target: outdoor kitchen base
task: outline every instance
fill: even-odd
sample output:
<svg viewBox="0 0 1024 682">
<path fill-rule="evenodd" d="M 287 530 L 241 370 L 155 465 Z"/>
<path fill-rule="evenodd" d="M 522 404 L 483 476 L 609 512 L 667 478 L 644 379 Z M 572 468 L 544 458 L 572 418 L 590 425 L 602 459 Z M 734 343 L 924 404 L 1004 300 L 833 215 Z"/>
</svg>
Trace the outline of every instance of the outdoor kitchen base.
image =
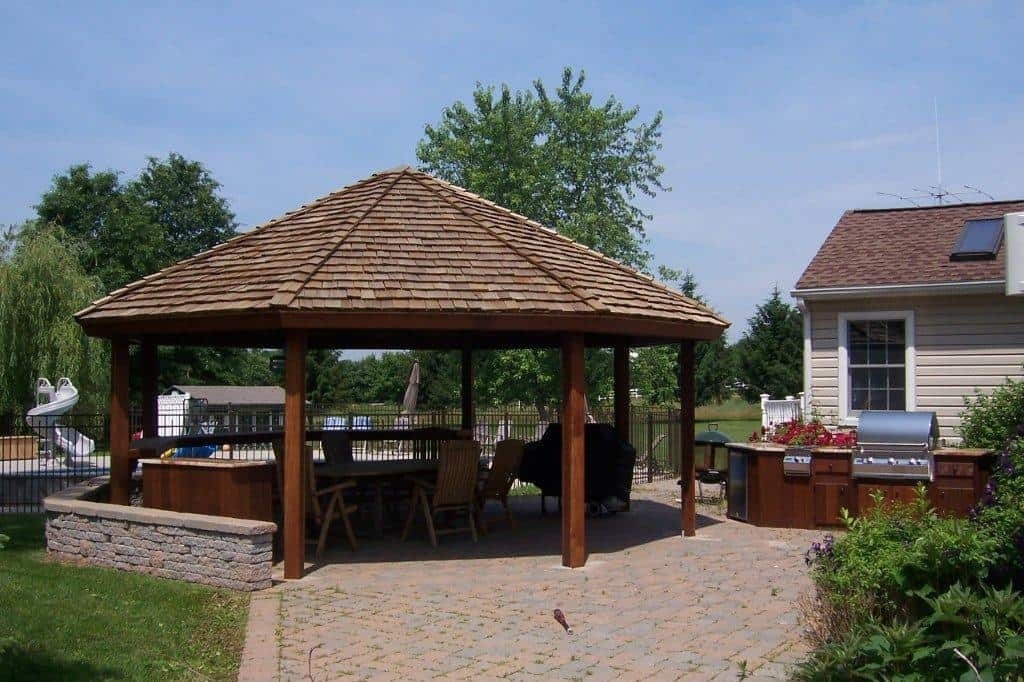
<svg viewBox="0 0 1024 682">
<path fill-rule="evenodd" d="M 930 504 L 942 515 L 965 517 L 980 497 L 988 480 L 992 458 L 991 451 L 943 448 L 930 451 L 931 472 L 924 477 L 882 476 L 876 471 L 856 471 L 859 453 L 847 449 L 824 447 L 810 450 L 809 474 L 805 468 L 804 453 L 787 455 L 785 446 L 768 443 L 730 443 L 729 517 L 759 526 L 795 528 L 825 528 L 842 526 L 841 511 L 857 516 L 878 503 L 914 500 L 916 485 L 925 485 Z M 734 480 L 735 472 L 742 472 L 744 480 Z"/>
<path fill-rule="evenodd" d="M 176 512 L 104 503 L 95 500 L 105 499 L 106 479 L 95 479 L 45 498 L 47 553 L 56 558 L 243 591 L 260 590 L 271 586 L 272 538 L 278 527 L 271 522 Z"/>
</svg>

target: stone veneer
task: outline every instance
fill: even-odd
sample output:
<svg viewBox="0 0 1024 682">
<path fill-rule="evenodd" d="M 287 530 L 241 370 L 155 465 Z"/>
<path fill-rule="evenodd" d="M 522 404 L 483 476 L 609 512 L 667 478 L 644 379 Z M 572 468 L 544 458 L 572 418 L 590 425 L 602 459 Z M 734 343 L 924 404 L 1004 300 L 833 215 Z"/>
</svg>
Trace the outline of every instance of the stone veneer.
<svg viewBox="0 0 1024 682">
<path fill-rule="evenodd" d="M 271 586 L 272 542 L 277 528 L 275 523 L 110 504 L 95 501 L 106 497 L 107 479 L 102 477 L 74 486 L 45 499 L 47 551 L 53 557 L 129 571 L 244 591 L 264 589 Z"/>
</svg>

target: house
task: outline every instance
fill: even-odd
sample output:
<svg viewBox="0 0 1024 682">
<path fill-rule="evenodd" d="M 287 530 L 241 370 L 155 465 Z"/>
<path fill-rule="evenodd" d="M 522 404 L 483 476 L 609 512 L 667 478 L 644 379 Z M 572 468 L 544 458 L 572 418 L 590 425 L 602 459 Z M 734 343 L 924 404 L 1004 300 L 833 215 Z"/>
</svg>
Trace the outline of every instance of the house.
<svg viewBox="0 0 1024 682">
<path fill-rule="evenodd" d="M 804 315 L 804 388 L 811 408 L 832 425 L 855 425 L 862 409 L 925 410 L 937 412 L 942 438 L 955 443 L 965 397 L 999 386 L 1008 377 L 1024 379 L 1024 296 L 1008 294 L 1020 292 L 1016 275 L 1007 284 L 1007 248 L 1004 238 L 1004 215 L 1024 212 L 1024 200 L 845 212 L 791 291 Z M 1020 269 L 1024 254 L 1015 250 L 1010 267 Z"/>
<path fill-rule="evenodd" d="M 245 429 L 269 428 L 281 425 L 285 395 L 284 388 L 277 386 L 209 386 L 173 385 L 158 397 L 158 432 L 161 436 L 181 435 L 199 423 L 207 423 L 236 430 Z"/>
</svg>

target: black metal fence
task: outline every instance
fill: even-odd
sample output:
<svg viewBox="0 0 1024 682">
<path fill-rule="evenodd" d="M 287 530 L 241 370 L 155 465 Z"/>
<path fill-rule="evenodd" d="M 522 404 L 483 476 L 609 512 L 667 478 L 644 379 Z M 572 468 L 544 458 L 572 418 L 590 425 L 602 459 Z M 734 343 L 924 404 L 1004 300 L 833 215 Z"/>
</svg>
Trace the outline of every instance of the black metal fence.
<svg viewBox="0 0 1024 682">
<path fill-rule="evenodd" d="M 27 420 L 24 414 L 0 414 L 0 513 L 40 511 L 43 498 L 76 483 L 109 473 L 109 420 L 107 414 L 70 414 Z M 638 451 L 633 482 L 640 483 L 676 476 L 679 468 L 679 410 L 636 408 L 632 409 L 630 441 Z M 350 408 L 315 407 L 307 410 L 307 428 L 404 429 L 427 427 L 461 428 L 460 410 L 433 410 L 404 416 L 396 406 L 381 406 Z M 215 408 L 193 403 L 184 414 L 163 417 L 159 426 L 161 435 L 239 433 L 278 430 L 283 427 L 282 409 Z M 529 442 L 540 438 L 547 426 L 534 408 L 507 408 L 477 410 L 473 437 L 481 443 L 483 457 L 492 457 L 495 443 L 506 438 L 518 438 Z M 271 459 L 274 453 L 270 443 L 203 449 L 185 454 L 240 459 Z M 394 457 L 396 444 L 383 441 L 358 441 L 353 444 L 355 458 L 374 460 Z M 600 422 L 613 422 L 611 407 L 593 406 L 593 418 Z M 141 431 L 141 413 L 135 409 L 130 413 L 132 433 Z"/>
</svg>

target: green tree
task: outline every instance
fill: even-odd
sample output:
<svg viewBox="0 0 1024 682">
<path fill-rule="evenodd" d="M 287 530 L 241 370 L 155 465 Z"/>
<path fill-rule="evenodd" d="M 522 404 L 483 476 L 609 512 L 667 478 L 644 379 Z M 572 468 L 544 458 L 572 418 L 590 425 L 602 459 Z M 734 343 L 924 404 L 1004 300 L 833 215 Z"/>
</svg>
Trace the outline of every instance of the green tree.
<svg viewBox="0 0 1024 682">
<path fill-rule="evenodd" d="M 157 269 L 163 261 L 160 255 L 162 234 L 159 226 L 146 219 L 140 207 L 127 197 L 115 171 L 92 172 L 88 164 L 79 164 L 54 177 L 51 187 L 44 193 L 36 207 L 38 219 L 34 225 L 43 228 L 52 224 L 63 227 L 63 239 L 76 242 L 73 248 L 85 273 L 101 278 L 104 290 L 108 292 Z"/>
<path fill-rule="evenodd" d="M 649 404 L 678 403 L 678 348 L 675 344 L 640 348 L 632 364 L 633 384 Z M 732 354 L 724 335 L 714 341 L 698 341 L 694 348 L 696 396 L 697 404 L 701 405 L 724 400 L 732 393 L 730 387 L 735 373 Z M 659 279 L 667 285 L 677 288 L 685 295 L 707 306 L 707 300 L 699 293 L 696 280 L 691 272 L 659 266 L 658 271 Z"/>
<path fill-rule="evenodd" d="M 35 380 L 39 377 L 55 378 L 70 377 L 80 391 L 80 405 L 85 409 L 94 409 L 105 397 L 109 354 L 105 343 L 86 337 L 72 315 L 101 295 L 100 281 L 83 273 L 78 254 L 59 228 L 33 226 L 21 231 L 8 261 L 0 261 L 0 410 L 21 410 L 33 403 Z"/>
<path fill-rule="evenodd" d="M 129 202 L 138 208 L 148 223 L 158 226 L 164 246 L 159 252 L 160 268 L 191 256 L 236 235 L 237 222 L 225 199 L 219 195 L 221 186 L 200 162 L 191 161 L 173 152 L 164 160 L 149 156 L 147 165 L 136 178 L 125 186 L 125 195 Z"/>
<path fill-rule="evenodd" d="M 664 170 L 655 157 L 661 146 L 661 112 L 656 113 L 649 123 L 637 122 L 638 107 L 626 108 L 613 96 L 598 105 L 585 87 L 585 75 L 566 68 L 553 97 L 540 80 L 534 82 L 532 92 L 513 92 L 504 84 L 496 98 L 495 87 L 476 84 L 471 108 L 459 101 L 444 110 L 438 125 L 427 125 L 416 152 L 423 169 L 539 222 L 628 265 L 644 269 L 649 259 L 644 222 L 652 218 L 637 205 L 637 195 L 651 196 L 668 189 L 660 182 Z"/>
<path fill-rule="evenodd" d="M 150 156 L 146 167 L 137 178 L 122 185 L 118 173 L 111 171 L 93 172 L 88 164 L 79 164 L 56 176 L 36 207 L 39 225 L 57 224 L 64 228 L 64 235 L 78 242 L 76 249 L 85 272 L 100 278 L 107 292 L 213 246 L 235 234 L 236 223 L 226 201 L 218 195 L 220 186 L 201 164 L 171 152 L 165 161 Z"/>
<path fill-rule="evenodd" d="M 637 197 L 667 190 L 660 180 L 664 169 L 655 158 L 660 147 L 661 113 L 646 123 L 638 121 L 639 108 L 626 108 L 613 96 L 598 104 L 585 88 L 585 76 L 566 67 L 559 86 L 552 95 L 540 80 L 534 82 L 531 90 L 513 92 L 506 84 L 497 89 L 477 83 L 469 106 L 459 101 L 443 110 L 438 124 L 428 125 L 416 151 L 422 168 L 540 223 L 628 265 L 643 269 L 648 263 L 644 222 L 651 218 L 637 204 Z M 519 401 L 536 405 L 542 416 L 549 415 L 549 406 L 561 402 L 560 362 L 557 350 L 517 350 L 477 354 L 481 404 L 505 404 Z M 590 349 L 586 356 L 588 396 L 592 402 L 609 394 L 611 383 L 611 355 L 606 351 Z"/>
<path fill-rule="evenodd" d="M 754 314 L 748 322 L 748 329 L 735 348 L 737 374 L 742 386 L 741 392 L 744 398 L 750 401 L 758 400 L 760 394 L 768 393 L 774 397 L 796 394 L 802 387 L 803 346 L 802 341 L 802 316 L 798 309 L 782 300 L 779 290 L 776 286 L 767 299 L 757 307 Z"/>
</svg>

